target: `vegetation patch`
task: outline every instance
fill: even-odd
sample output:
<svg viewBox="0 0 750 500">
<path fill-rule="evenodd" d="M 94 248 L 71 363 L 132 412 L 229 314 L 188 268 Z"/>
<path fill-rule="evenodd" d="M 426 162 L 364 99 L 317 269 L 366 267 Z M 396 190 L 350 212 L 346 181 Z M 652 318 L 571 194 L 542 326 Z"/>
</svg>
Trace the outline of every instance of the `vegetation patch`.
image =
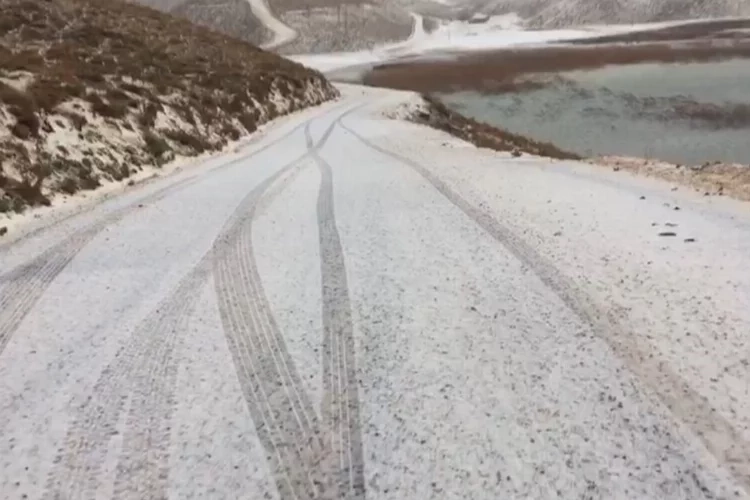
<svg viewBox="0 0 750 500">
<path fill-rule="evenodd" d="M 21 211 L 29 206 L 47 204 L 58 193 L 71 194 L 84 189 L 94 189 L 104 182 L 123 180 L 143 166 L 157 167 L 178 155 L 189 156 L 215 150 L 255 130 L 261 124 L 280 115 L 334 98 L 338 93 L 320 74 L 249 44 L 145 7 L 117 0 L 0 0 L 0 212 Z"/>
</svg>

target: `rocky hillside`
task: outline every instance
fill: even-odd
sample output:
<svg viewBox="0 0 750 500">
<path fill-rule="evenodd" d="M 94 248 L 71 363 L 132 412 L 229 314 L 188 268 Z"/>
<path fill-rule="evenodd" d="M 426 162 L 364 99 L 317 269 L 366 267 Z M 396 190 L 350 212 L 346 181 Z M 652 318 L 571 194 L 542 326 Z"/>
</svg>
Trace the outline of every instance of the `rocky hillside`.
<svg viewBox="0 0 750 500">
<path fill-rule="evenodd" d="M 549 28 L 583 24 L 628 23 L 735 16 L 750 16 L 750 0 L 491 0 L 487 2 L 471 2 L 472 8 L 490 14 L 517 13 L 526 20 L 529 26 Z"/>
<path fill-rule="evenodd" d="M 277 116 L 333 98 L 337 91 L 319 74 L 253 46 L 141 6 L 113 0 L 0 0 L 0 212 L 19 211 L 30 205 L 48 204 L 52 195 L 96 188 L 105 182 L 120 181 L 145 169 L 156 168 L 178 155 L 187 156 L 222 148 L 227 142 L 251 133 L 261 124 Z"/>
</svg>

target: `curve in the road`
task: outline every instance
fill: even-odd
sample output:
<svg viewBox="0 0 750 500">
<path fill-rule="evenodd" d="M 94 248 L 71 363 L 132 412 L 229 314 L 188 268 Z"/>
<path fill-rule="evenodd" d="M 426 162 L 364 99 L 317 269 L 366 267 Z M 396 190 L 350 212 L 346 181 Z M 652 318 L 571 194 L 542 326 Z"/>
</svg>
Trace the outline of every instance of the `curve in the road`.
<svg viewBox="0 0 750 500">
<path fill-rule="evenodd" d="M 294 41 L 297 37 L 297 32 L 293 29 L 284 23 L 273 14 L 266 0 L 247 0 L 253 13 L 261 22 L 273 35 L 273 39 L 269 42 L 262 45 L 262 49 L 271 50 L 277 49 Z"/>
</svg>

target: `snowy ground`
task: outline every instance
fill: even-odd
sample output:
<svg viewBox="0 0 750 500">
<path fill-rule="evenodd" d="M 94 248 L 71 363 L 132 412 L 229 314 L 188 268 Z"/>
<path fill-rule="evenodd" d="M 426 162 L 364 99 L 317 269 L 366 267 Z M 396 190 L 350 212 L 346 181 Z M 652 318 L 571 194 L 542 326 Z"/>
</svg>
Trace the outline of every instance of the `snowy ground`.
<svg viewBox="0 0 750 500">
<path fill-rule="evenodd" d="M 750 498 L 750 365 L 749 361 L 750 281 L 745 265 L 750 248 L 750 214 L 747 204 L 672 190 L 673 185 L 581 164 L 481 151 L 439 132 L 383 116 L 416 99 L 412 94 L 346 87 L 344 100 L 289 117 L 249 147 L 136 188 L 0 248 L 0 491 L 10 498 L 262 498 L 475 499 L 522 498 Z"/>
</svg>

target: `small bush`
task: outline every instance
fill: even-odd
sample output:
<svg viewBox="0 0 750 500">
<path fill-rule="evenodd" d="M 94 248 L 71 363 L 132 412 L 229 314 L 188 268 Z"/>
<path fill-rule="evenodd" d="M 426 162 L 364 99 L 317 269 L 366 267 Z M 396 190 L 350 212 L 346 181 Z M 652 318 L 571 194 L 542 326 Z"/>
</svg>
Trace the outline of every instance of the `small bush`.
<svg viewBox="0 0 750 500">
<path fill-rule="evenodd" d="M 64 193 L 71 195 L 78 191 L 78 185 L 74 178 L 70 177 L 67 177 L 62 180 L 58 186 L 59 189 Z"/>
<path fill-rule="evenodd" d="M 250 112 L 245 112 L 236 117 L 239 121 L 244 127 L 248 133 L 254 133 L 257 129 L 257 114 Z"/>
<path fill-rule="evenodd" d="M 221 131 L 222 135 L 229 137 L 232 140 L 238 140 L 242 134 L 230 123 L 225 123 L 222 127 Z"/>
<path fill-rule="evenodd" d="M 144 128 L 150 128 L 154 126 L 157 114 L 163 109 L 161 104 L 157 102 L 152 102 L 145 104 L 142 112 L 138 118 L 139 124 Z"/>
<path fill-rule="evenodd" d="M 79 83 L 67 83 L 58 79 L 60 77 L 55 76 L 48 78 L 38 79 L 28 87 L 28 92 L 38 108 L 48 112 L 53 111 L 60 103 L 73 98 L 82 97 L 85 91 L 84 87 Z"/>
<path fill-rule="evenodd" d="M 183 146 L 188 148 L 193 151 L 199 153 L 209 150 L 214 149 L 211 143 L 206 140 L 197 133 L 191 133 L 178 129 L 164 131 L 164 135 L 168 138 Z"/>
<path fill-rule="evenodd" d="M 121 101 L 104 101 L 98 93 L 89 93 L 86 98 L 91 103 L 93 112 L 105 118 L 113 118 L 117 119 L 122 118 L 128 114 L 128 104 Z"/>
<path fill-rule="evenodd" d="M 81 174 L 79 183 L 82 190 L 93 190 L 101 186 L 101 182 L 99 181 L 99 177 L 89 172 L 86 172 Z"/>
<path fill-rule="evenodd" d="M 0 197 L 0 213 L 4 213 L 11 212 L 13 209 L 13 202 L 12 198 L 8 196 L 3 195 L 1 196 Z"/>
<path fill-rule="evenodd" d="M 12 126 L 11 130 L 12 134 L 22 140 L 28 139 L 33 135 L 27 125 L 23 123 L 17 122 Z"/>
<path fill-rule="evenodd" d="M 168 152 L 172 150 L 167 141 L 150 131 L 146 131 L 144 134 L 144 138 L 146 149 L 153 158 L 160 159 Z"/>
<path fill-rule="evenodd" d="M 118 83 L 122 89 L 126 91 L 140 96 L 144 96 L 148 94 L 148 90 L 144 88 L 137 85 L 125 82 Z"/>
</svg>

